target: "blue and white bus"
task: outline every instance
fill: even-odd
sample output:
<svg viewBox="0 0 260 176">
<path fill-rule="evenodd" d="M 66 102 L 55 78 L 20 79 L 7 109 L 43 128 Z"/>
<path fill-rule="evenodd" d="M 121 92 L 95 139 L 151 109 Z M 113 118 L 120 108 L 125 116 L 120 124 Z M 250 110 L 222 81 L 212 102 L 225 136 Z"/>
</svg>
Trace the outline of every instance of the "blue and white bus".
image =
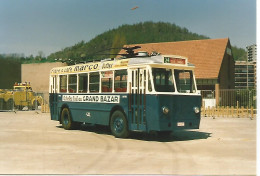
<svg viewBox="0 0 260 176">
<path fill-rule="evenodd" d="M 158 55 L 151 56 L 128 58 L 118 58 L 68 66 L 53 68 L 50 73 L 49 99 L 50 103 L 51 119 L 58 121 L 62 124 L 63 128 L 67 130 L 75 128 L 79 123 L 105 125 L 110 127 L 112 133 L 115 137 L 124 138 L 128 137 L 131 131 L 140 131 L 147 132 L 154 131 L 170 133 L 175 130 L 184 129 L 198 129 L 200 124 L 200 119 L 201 96 L 196 87 L 196 83 L 194 73 L 194 65 L 188 63 L 188 59 L 182 56 L 170 55 Z"/>
</svg>

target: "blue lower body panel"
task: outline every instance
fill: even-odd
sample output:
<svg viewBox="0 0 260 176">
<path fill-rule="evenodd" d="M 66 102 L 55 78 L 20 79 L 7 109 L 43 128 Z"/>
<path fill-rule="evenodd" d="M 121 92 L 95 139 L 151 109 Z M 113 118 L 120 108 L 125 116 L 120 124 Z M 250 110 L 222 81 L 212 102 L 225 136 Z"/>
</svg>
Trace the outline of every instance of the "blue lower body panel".
<svg viewBox="0 0 260 176">
<path fill-rule="evenodd" d="M 124 112 L 125 115 L 128 122 L 128 127 L 130 131 L 138 130 L 139 131 L 172 131 L 180 129 L 198 129 L 200 125 L 200 113 L 194 113 L 194 107 L 201 108 L 201 96 L 197 95 L 161 95 L 147 94 L 143 97 L 135 100 L 128 94 L 116 94 L 118 95 L 112 94 L 50 94 L 50 98 L 51 120 L 60 120 L 60 114 L 63 107 L 68 107 L 70 111 L 73 121 L 89 123 L 94 124 L 109 125 L 110 116 L 113 111 L 119 109 Z M 86 96 L 93 96 L 100 97 L 94 100 L 86 99 Z M 117 96 L 116 102 L 108 102 L 108 100 L 112 100 L 111 96 Z M 164 114 L 162 110 L 166 106 L 169 110 L 168 114 Z M 105 97 L 109 98 L 111 99 L 103 99 Z M 88 100 L 90 102 L 84 102 Z M 101 102 L 105 100 L 107 102 Z"/>
<path fill-rule="evenodd" d="M 54 120 L 58 120 L 60 119 L 60 115 L 63 108 L 64 107 L 68 107 L 70 111 L 73 121 L 79 122 L 83 122 L 87 123 L 105 125 L 109 125 L 109 119 L 111 114 L 110 114 L 113 109 L 117 107 L 120 108 L 125 114 L 128 110 L 128 105 L 127 96 L 124 94 L 116 94 L 118 95 L 112 94 L 58 94 L 56 103 L 57 107 L 56 106 L 57 111 L 57 117 L 59 118 L 53 118 L 56 117 L 56 116 L 52 110 L 51 113 L 51 119 Z M 55 103 L 50 103 L 50 105 L 54 105 Z M 51 98 L 54 95 L 50 95 Z"/>
</svg>

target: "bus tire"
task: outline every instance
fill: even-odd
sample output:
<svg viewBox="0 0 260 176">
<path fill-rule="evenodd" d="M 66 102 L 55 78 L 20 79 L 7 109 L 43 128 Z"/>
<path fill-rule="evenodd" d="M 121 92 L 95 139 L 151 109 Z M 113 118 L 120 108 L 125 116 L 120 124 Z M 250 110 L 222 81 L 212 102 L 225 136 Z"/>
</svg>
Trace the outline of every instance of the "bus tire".
<svg viewBox="0 0 260 176">
<path fill-rule="evenodd" d="M 125 116 L 123 112 L 118 110 L 114 111 L 111 117 L 110 124 L 110 128 L 113 135 L 118 138 L 127 138 L 129 135 L 130 134 L 128 128 L 128 124 Z"/>
<path fill-rule="evenodd" d="M 62 109 L 61 116 L 61 123 L 64 129 L 69 130 L 74 129 L 75 127 L 75 122 L 73 122 L 71 114 L 69 110 L 70 109 L 66 107 Z"/>
</svg>

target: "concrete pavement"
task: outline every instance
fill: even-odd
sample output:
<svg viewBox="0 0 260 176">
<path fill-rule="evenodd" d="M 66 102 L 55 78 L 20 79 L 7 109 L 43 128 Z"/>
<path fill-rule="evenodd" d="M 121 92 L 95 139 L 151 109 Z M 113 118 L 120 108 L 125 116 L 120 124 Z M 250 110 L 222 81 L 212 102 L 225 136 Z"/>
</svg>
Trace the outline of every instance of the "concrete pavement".
<svg viewBox="0 0 260 176">
<path fill-rule="evenodd" d="M 36 113 L 32 111 L 18 111 L 17 113 L 9 112 L 0 112 L 0 174 L 171 174 L 186 175 L 190 174 L 197 175 L 256 175 L 256 119 L 252 120 L 245 118 L 202 118 L 200 129 L 174 133 L 172 137 L 168 138 L 162 138 L 151 134 L 133 133 L 129 139 L 118 139 L 111 135 L 107 127 L 83 127 L 79 130 L 64 130 L 58 122 L 50 120 L 50 114 Z"/>
</svg>

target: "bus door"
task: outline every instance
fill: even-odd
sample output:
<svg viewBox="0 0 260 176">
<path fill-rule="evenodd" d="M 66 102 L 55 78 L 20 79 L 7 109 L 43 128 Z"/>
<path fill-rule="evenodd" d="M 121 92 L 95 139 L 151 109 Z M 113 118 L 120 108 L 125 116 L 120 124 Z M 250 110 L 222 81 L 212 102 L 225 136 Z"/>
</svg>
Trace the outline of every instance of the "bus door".
<svg viewBox="0 0 260 176">
<path fill-rule="evenodd" d="M 57 92 L 58 88 L 57 82 L 58 84 L 58 77 L 56 76 L 52 76 L 50 82 L 51 80 L 50 94 L 49 99 L 49 103 L 50 107 L 51 115 L 52 120 L 56 120 L 60 119 L 58 117 L 58 111 L 57 104 L 58 100 L 58 96 Z"/>
<path fill-rule="evenodd" d="M 146 91 L 146 69 L 144 68 L 137 68 L 139 69 L 134 69 L 130 70 L 130 76 L 131 74 L 130 83 L 130 88 L 129 107 L 129 115 L 131 123 L 131 130 L 135 130 L 146 131 L 146 114 L 145 110 L 146 100 L 145 93 L 146 95 L 145 89 Z"/>
</svg>

